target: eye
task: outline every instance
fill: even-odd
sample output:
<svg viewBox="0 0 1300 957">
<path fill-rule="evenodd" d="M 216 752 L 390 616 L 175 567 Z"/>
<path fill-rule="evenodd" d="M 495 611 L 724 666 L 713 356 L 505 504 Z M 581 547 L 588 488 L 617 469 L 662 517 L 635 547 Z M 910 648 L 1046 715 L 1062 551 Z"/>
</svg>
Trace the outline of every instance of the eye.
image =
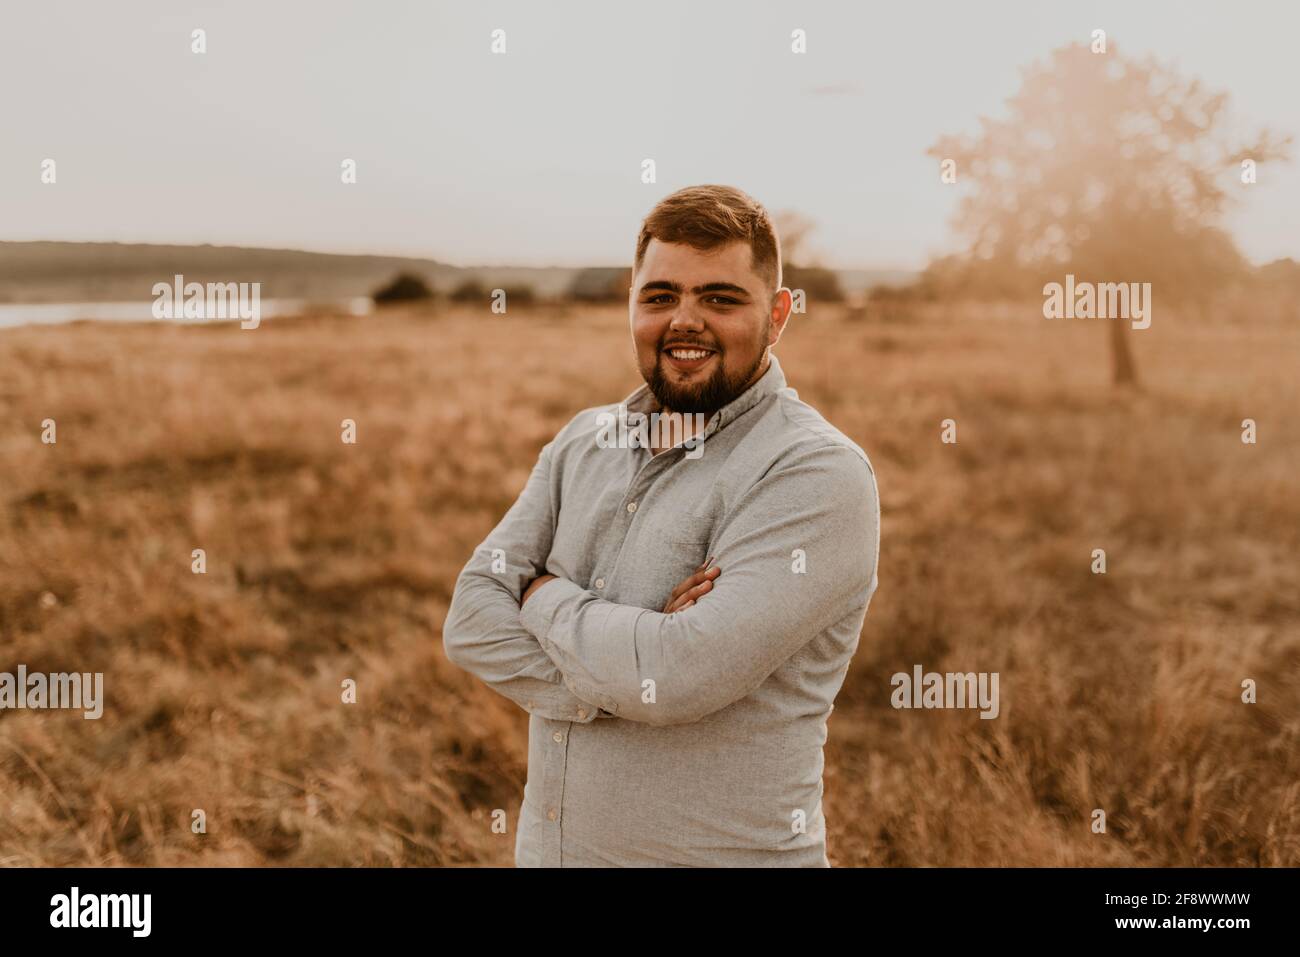
<svg viewBox="0 0 1300 957">
<path fill-rule="evenodd" d="M 666 298 L 671 298 L 671 294 L 667 293 L 661 293 L 644 300 L 647 304 L 661 304 L 657 301 Z"/>
<path fill-rule="evenodd" d="M 722 305 L 736 305 L 740 304 L 739 301 L 730 297 L 717 295 L 708 297 L 711 300 L 722 300 Z"/>
</svg>

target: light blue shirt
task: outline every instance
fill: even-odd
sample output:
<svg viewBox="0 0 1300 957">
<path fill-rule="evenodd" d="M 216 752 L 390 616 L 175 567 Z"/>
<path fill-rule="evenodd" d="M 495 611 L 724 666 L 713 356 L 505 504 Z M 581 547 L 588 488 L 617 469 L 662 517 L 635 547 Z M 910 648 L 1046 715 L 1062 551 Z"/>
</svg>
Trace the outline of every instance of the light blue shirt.
<svg viewBox="0 0 1300 957">
<path fill-rule="evenodd" d="M 865 453 L 789 389 L 775 356 L 759 381 L 709 419 L 702 445 L 689 454 L 681 445 L 653 456 L 648 449 L 601 447 L 601 414 L 618 412 L 617 404 L 581 411 L 545 446 L 521 495 L 460 574 L 442 632 L 447 657 L 529 711 L 529 766 L 515 849 L 518 866 L 828 866 L 821 793 L 826 722 L 853 655 L 877 581 L 880 511 L 874 471 Z M 684 612 L 661 613 L 671 590 L 711 556 L 722 570 L 711 591 Z M 631 412 L 655 410 L 654 397 L 644 385 L 621 403 Z M 519 598 L 531 580 L 545 572 L 559 577 L 539 588 L 520 611 Z"/>
</svg>

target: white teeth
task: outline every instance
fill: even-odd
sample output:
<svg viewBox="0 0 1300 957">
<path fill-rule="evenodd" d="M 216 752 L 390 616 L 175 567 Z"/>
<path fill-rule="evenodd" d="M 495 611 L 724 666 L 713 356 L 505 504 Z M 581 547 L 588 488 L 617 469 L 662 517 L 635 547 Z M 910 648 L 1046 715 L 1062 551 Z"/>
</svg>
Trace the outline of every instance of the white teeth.
<svg viewBox="0 0 1300 957">
<path fill-rule="evenodd" d="M 710 353 L 706 351 L 679 349 L 669 350 L 671 355 L 675 358 L 681 360 L 692 360 L 702 358 Z"/>
</svg>

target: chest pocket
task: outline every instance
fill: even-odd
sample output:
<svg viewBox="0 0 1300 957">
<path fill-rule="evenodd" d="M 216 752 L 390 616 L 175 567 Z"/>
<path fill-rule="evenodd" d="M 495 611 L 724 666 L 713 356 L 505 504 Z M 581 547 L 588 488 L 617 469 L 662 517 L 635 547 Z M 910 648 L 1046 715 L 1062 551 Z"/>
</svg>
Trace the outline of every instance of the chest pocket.
<svg viewBox="0 0 1300 957">
<path fill-rule="evenodd" d="M 647 567 L 652 570 L 653 590 L 647 597 L 657 610 L 662 608 L 674 588 L 694 572 L 709 557 L 710 537 L 708 531 L 690 531 L 679 529 L 661 532 L 648 542 L 651 552 L 645 556 Z"/>
<path fill-rule="evenodd" d="M 703 553 L 707 550 L 711 538 L 708 532 L 689 533 L 683 532 L 672 532 L 662 535 L 662 541 L 672 549 L 689 552 L 693 549 L 698 550 L 701 558 L 694 564 L 699 565 L 709 556 Z"/>
</svg>

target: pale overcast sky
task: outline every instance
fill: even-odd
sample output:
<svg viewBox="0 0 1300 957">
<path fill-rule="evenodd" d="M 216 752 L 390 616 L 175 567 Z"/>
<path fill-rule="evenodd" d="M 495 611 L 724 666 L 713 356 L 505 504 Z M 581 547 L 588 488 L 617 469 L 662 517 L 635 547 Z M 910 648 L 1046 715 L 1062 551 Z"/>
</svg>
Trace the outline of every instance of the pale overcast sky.
<svg viewBox="0 0 1300 957">
<path fill-rule="evenodd" d="M 723 181 L 748 190 L 771 210 L 797 209 L 819 224 L 811 242 L 830 266 L 914 268 L 950 246 L 949 219 L 960 193 L 939 182 L 937 163 L 924 152 L 942 132 L 975 131 L 980 114 L 998 114 L 1025 64 L 1102 27 L 1117 51 L 1156 55 L 1228 94 L 1247 132 L 1263 125 L 1300 134 L 1299 4 L 1288 2 L 725 2 L 469 2 L 339 2 L 6 1 L 0 38 L 0 238 L 232 244 L 429 256 L 454 264 L 619 265 L 630 260 L 638 223 L 657 199 L 683 185 Z M 1229 221 L 1240 246 L 1255 263 L 1300 253 L 1300 161 L 1262 168 Z M 340 184 L 340 162 L 357 160 L 358 184 Z M 57 185 L 39 183 L 44 158 L 57 160 Z M 807 30 L 808 54 L 790 53 L 790 33 Z M 640 161 L 657 161 L 658 183 L 640 183 Z M 206 29 L 207 54 L 190 53 L 190 32 Z M 506 30 L 507 55 L 488 52 L 495 28 Z"/>
</svg>

